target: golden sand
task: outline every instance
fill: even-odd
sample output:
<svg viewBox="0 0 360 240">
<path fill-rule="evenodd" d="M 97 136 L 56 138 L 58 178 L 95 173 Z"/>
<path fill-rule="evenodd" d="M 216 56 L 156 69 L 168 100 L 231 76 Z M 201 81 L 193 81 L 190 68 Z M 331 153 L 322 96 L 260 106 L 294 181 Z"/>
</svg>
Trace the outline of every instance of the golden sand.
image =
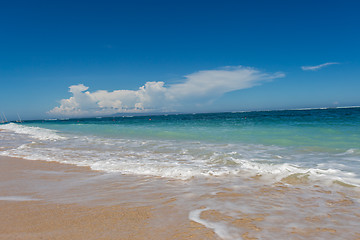
<svg viewBox="0 0 360 240">
<path fill-rule="evenodd" d="M 113 239 L 218 239 L 212 230 L 207 229 L 200 224 L 182 219 L 177 224 L 172 226 L 158 224 L 164 216 L 169 216 L 174 210 L 170 199 L 161 206 L 132 206 L 131 202 L 123 205 L 98 205 L 54 203 L 50 201 L 36 200 L 36 194 L 34 201 L 12 201 L 0 200 L 0 240 L 6 240 L 11 239 L 15 240 L 50 239 L 68 240 L 81 239 L 100 239 L 104 240 Z M 24 196 L 33 195 L 24 187 L 31 182 L 38 183 L 28 170 L 59 171 L 75 175 L 94 174 L 89 168 L 42 161 L 31 161 L 20 159 L 4 157 L 0 157 L 0 184 L 11 187 L 0 187 L 0 196 Z M 67 177 L 54 175 L 49 176 L 40 174 L 36 177 L 42 181 L 60 181 Z"/>
<path fill-rule="evenodd" d="M 120 176 L 113 178 L 100 172 L 93 171 L 89 168 L 44 161 L 33 161 L 15 158 L 0 157 L 0 240 L 71 239 L 102 240 L 113 239 L 179 239 L 220 239 L 214 227 L 207 228 L 202 224 L 189 220 L 189 212 L 201 208 L 200 221 L 223 224 L 237 230 L 235 239 L 240 238 L 247 240 L 272 238 L 266 236 L 277 236 L 281 239 L 321 239 L 325 237 L 331 239 L 360 239 L 360 231 L 347 225 L 356 226 L 360 219 L 360 210 L 356 202 L 360 196 L 350 188 L 347 193 L 331 191 L 315 185 L 309 190 L 300 187 L 306 179 L 301 176 L 293 176 L 285 181 L 269 185 L 264 184 L 252 189 L 238 189 L 205 180 L 202 184 L 207 187 L 212 186 L 216 191 L 205 191 L 194 194 L 194 190 L 179 192 L 188 187 L 187 183 L 156 178 L 133 176 Z M 222 209 L 221 204 L 237 204 L 244 207 L 245 211 L 235 210 L 230 214 Z M 247 207 L 251 208 L 253 200 L 260 211 L 246 211 Z M 206 203 L 219 201 L 220 207 L 209 207 Z M 286 223 L 294 223 L 284 229 Z M 293 207 L 298 210 L 289 214 Z"/>
</svg>

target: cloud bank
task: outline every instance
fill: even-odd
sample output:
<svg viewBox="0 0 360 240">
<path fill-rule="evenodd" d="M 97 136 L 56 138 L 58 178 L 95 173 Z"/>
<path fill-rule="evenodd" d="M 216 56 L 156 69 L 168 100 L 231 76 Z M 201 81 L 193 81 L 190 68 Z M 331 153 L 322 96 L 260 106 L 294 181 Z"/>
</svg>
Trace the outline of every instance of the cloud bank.
<svg viewBox="0 0 360 240">
<path fill-rule="evenodd" d="M 301 69 L 305 71 L 316 71 L 327 66 L 337 64 L 341 64 L 337 62 L 328 62 L 326 63 L 314 66 L 302 66 Z"/>
<path fill-rule="evenodd" d="M 117 90 L 113 91 L 99 90 L 94 92 L 86 91 L 90 88 L 81 84 L 69 86 L 69 91 L 72 95 L 72 97 L 60 100 L 60 106 L 54 108 L 48 112 L 50 115 L 59 116 L 68 116 L 72 117 L 79 116 L 89 116 L 104 115 L 120 113 L 135 113 L 184 111 L 190 106 L 211 102 L 225 93 L 237 90 L 249 88 L 258 85 L 276 78 L 285 77 L 283 73 L 268 74 L 249 67 L 238 66 L 234 67 L 225 67 L 220 69 L 199 71 L 185 76 L 181 83 L 174 84 L 167 86 L 162 81 L 152 82 L 148 82 L 137 90 Z"/>
</svg>

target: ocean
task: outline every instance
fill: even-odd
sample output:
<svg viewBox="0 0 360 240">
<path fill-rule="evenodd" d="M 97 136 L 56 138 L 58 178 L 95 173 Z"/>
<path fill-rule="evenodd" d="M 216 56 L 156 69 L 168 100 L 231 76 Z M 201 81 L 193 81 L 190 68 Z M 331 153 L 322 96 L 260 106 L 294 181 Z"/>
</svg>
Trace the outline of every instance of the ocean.
<svg viewBox="0 0 360 240">
<path fill-rule="evenodd" d="M 338 108 L 334 109 L 319 109 L 218 113 L 86 118 L 72 119 L 59 119 L 28 121 L 0 125 L 0 155 L 33 160 L 55 161 L 61 163 L 85 166 L 113 177 L 122 176 L 146 178 L 150 187 L 145 190 L 154 193 L 165 191 L 174 197 L 189 219 L 213 230 L 220 239 L 290 239 L 308 239 L 310 233 L 310 239 L 319 239 L 339 237 L 345 239 L 360 239 L 360 217 L 360 108 Z M 164 185 L 159 190 L 159 181 Z M 136 191 L 143 191 L 140 186 Z"/>
</svg>

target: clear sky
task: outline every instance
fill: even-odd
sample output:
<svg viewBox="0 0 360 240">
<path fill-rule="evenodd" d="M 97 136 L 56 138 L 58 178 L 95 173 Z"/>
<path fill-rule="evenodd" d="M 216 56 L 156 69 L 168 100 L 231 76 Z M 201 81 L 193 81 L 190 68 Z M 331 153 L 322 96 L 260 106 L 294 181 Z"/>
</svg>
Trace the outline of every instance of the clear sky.
<svg viewBox="0 0 360 240">
<path fill-rule="evenodd" d="M 21 1 L 1 1 L 0 8 L 0 110 L 10 119 L 16 119 L 18 114 L 25 119 L 103 115 L 127 112 L 209 112 L 324 107 L 360 105 L 360 1 L 302 0 L 270 1 L 266 0 L 230 1 L 186 1 L 88 1 Z"/>
</svg>

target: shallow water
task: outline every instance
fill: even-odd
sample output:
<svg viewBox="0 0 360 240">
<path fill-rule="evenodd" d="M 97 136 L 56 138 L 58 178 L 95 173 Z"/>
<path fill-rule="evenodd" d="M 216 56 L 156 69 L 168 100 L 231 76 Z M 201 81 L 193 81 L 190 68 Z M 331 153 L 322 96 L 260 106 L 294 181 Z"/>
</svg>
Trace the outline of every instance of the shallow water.
<svg viewBox="0 0 360 240">
<path fill-rule="evenodd" d="M 305 176 L 314 182 L 321 181 L 325 184 L 340 182 L 360 187 L 360 108 L 344 109 L 282 111 L 178 115 L 82 119 L 46 121 L 30 121 L 20 124 L 12 123 L 0 126 L 3 130 L 0 139 L 2 155 L 13 156 L 34 160 L 47 160 L 89 166 L 93 169 L 109 172 L 119 172 L 125 174 L 148 175 L 181 179 L 189 179 L 193 177 L 232 176 L 248 177 L 260 175 L 275 182 L 294 174 Z"/>
</svg>

